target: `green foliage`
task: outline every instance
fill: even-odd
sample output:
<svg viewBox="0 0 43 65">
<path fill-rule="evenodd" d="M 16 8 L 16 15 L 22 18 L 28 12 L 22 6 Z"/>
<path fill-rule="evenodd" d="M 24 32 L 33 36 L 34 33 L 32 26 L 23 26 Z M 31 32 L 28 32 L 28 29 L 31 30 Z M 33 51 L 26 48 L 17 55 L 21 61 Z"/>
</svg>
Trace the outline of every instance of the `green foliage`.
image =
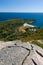
<svg viewBox="0 0 43 65">
<path fill-rule="evenodd" d="M 13 19 L 5 21 L 1 21 L 0 24 L 0 40 L 5 40 L 3 41 L 7 40 L 6 41 L 10 40 L 8 41 L 12 40 L 10 41 L 18 39 L 28 41 L 28 40 L 32 40 L 36 39 L 34 40 L 39 39 L 43 39 L 43 28 L 36 28 L 35 27 L 36 31 L 32 31 L 29 27 L 26 31 L 27 32 L 22 33 L 24 32 L 18 32 L 19 27 L 23 25 L 23 23 L 27 22 L 28 23 L 32 21 L 36 21 L 33 19 L 22 19 L 17 18 Z"/>
<path fill-rule="evenodd" d="M 36 41 L 32 41 L 32 44 L 35 44 L 41 47 L 42 48 L 43 48 L 43 44 L 40 43 Z"/>
</svg>

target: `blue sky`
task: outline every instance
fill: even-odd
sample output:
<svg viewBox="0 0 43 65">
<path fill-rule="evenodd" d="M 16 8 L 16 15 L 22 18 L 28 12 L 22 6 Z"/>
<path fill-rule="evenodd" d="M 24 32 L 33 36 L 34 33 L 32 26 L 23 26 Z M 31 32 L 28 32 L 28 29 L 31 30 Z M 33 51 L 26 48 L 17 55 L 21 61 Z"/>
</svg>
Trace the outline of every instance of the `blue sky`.
<svg viewBox="0 0 43 65">
<path fill-rule="evenodd" d="M 43 12 L 43 0 L 0 0 L 0 12 Z"/>
</svg>

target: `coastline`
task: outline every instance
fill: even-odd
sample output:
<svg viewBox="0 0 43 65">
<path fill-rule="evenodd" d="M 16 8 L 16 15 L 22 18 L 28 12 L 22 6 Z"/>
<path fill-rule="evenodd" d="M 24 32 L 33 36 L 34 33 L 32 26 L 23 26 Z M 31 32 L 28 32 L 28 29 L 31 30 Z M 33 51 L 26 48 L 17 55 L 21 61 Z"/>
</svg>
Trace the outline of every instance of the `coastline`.
<svg viewBox="0 0 43 65">
<path fill-rule="evenodd" d="M 4 20 L 4 21 L 9 19 L 16 18 L 28 19 L 32 19 L 31 18 L 36 20 L 36 22 L 31 25 L 33 25 L 41 27 L 43 27 L 43 17 L 41 17 L 43 14 L 43 13 L 14 13 L 16 12 L 12 13 L 8 12 L 10 13 L 5 12 L 7 13 L 2 14 L 4 13 L 0 13 L 1 17 L 0 15 L 0 20 Z"/>
</svg>

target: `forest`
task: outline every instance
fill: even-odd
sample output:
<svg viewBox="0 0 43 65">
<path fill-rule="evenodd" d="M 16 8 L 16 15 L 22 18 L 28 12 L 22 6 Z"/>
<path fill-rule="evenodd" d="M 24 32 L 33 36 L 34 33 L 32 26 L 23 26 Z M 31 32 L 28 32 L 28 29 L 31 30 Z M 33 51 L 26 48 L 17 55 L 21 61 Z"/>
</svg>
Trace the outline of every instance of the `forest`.
<svg viewBox="0 0 43 65">
<path fill-rule="evenodd" d="M 24 19 L 16 18 L 14 19 L 7 20 L 3 21 L 0 21 L 0 40 L 3 41 L 7 41 L 18 40 L 27 41 L 32 40 L 43 39 L 43 28 L 39 27 L 35 27 L 36 31 L 33 30 L 35 29 L 31 30 L 33 29 L 29 27 L 26 29 L 24 29 L 23 26 L 24 23 L 28 23 L 28 24 L 32 22 L 35 22 L 37 20 L 33 19 Z M 19 31 L 20 27 L 21 27 L 23 28 Z M 24 32 L 25 31 L 21 31 L 22 29 L 26 31 Z"/>
</svg>

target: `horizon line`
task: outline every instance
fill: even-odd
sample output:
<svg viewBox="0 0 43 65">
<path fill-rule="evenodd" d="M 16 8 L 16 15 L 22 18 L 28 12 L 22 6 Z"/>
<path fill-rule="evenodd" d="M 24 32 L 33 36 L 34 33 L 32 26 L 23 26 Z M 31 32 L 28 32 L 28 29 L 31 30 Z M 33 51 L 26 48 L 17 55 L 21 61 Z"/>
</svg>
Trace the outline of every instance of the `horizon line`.
<svg viewBox="0 0 43 65">
<path fill-rule="evenodd" d="M 8 11 L 4 11 L 4 12 L 0 12 L 1 13 L 5 13 L 5 12 L 8 13 L 43 13 L 43 12 L 18 12 Z"/>
</svg>

